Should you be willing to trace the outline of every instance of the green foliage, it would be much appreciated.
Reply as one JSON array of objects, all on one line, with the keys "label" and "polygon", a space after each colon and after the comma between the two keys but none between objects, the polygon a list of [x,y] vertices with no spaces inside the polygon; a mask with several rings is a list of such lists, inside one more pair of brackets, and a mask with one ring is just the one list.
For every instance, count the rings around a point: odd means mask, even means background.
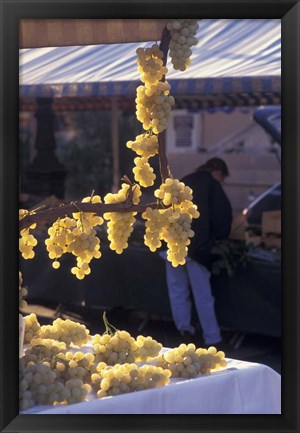
[{"label": "green foliage", "polygon": [[211,268],[212,274],[218,275],[224,268],[229,276],[233,277],[240,267],[245,267],[248,262],[248,255],[247,257],[248,248],[244,242],[240,242],[229,240],[223,240],[219,241],[216,241],[214,246],[212,250],[213,258],[213,262]]}]

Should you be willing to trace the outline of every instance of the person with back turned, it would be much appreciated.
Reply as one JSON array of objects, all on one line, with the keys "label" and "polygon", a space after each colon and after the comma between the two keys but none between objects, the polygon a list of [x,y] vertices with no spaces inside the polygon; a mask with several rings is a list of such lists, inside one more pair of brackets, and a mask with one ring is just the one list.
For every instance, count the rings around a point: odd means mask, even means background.
[{"label": "person with back turned", "polygon": [[211,251],[215,240],[229,238],[232,220],[232,209],[229,201],[220,183],[230,174],[226,164],[221,158],[211,158],[194,172],[183,177],[181,181],[193,190],[193,203],[197,205],[200,217],[194,220],[191,227],[195,234],[188,248],[188,254],[185,265],[174,267],[166,259],[166,274],[168,290],[173,319],[176,327],[186,341],[196,333],[191,321],[192,317],[192,301],[190,293],[191,289],[197,314],[202,330],[202,335],[205,345],[215,345],[222,342],[221,334],[214,307],[214,299],[211,288],[209,270],[211,259]]}]

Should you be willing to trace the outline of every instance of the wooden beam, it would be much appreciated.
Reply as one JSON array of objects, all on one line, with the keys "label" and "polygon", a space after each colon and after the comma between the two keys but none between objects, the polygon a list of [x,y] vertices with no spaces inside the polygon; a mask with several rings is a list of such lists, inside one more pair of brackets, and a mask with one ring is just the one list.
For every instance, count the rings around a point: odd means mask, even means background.
[{"label": "wooden beam", "polygon": [[45,47],[66,46],[89,45],[121,43],[147,41],[159,41],[161,37],[162,31],[167,21],[166,19],[20,19],[19,48],[30,48]]}]

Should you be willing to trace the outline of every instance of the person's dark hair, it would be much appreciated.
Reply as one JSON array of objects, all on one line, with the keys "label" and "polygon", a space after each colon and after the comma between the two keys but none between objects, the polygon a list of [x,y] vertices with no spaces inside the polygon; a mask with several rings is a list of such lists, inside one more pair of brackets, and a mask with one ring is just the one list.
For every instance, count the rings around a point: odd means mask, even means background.
[{"label": "person's dark hair", "polygon": [[205,162],[206,163],[202,165],[197,168],[196,171],[206,171],[210,172],[215,171],[221,171],[222,175],[225,177],[229,176],[229,172],[228,168],[226,164],[222,159],[217,157],[213,157]]}]

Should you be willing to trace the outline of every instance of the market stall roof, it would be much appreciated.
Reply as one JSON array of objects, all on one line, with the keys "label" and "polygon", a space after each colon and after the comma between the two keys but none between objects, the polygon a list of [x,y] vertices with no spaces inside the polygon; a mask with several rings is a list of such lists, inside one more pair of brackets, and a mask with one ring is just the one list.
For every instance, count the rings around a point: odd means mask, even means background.
[{"label": "market stall roof", "polygon": [[[213,105],[217,103],[221,105],[243,105],[276,104],[280,103],[281,85],[281,20],[277,19],[206,19],[199,22],[199,28],[197,33],[198,45],[193,48],[192,65],[184,72],[174,70],[168,58],[167,66],[169,70],[167,78],[170,83],[173,96],[180,95],[181,101],[185,101],[189,106],[210,99]],[[20,97],[53,97],[57,98],[72,97],[106,97],[115,95],[134,98],[136,87],[140,84],[136,61],[136,49],[141,46],[145,47],[152,44],[153,40],[146,42],[139,42],[78,46],[66,46],[24,49],[20,49]]]}]

